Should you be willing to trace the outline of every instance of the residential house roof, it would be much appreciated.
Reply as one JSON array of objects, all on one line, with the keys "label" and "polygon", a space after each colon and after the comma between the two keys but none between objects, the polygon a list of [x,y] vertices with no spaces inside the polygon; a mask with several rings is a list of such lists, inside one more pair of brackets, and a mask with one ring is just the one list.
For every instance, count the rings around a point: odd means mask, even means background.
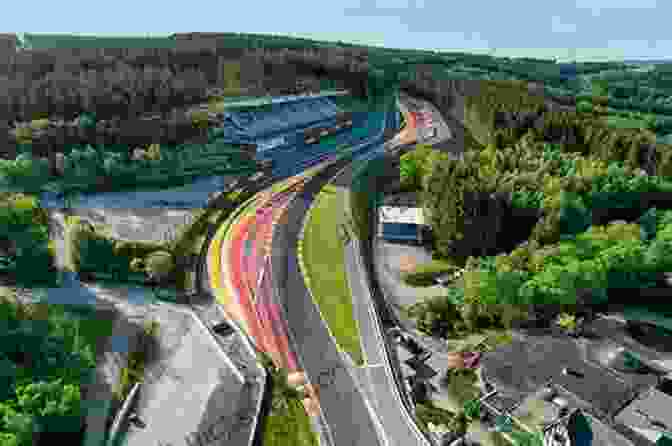
[{"label": "residential house roof", "polygon": [[[481,360],[484,378],[492,383],[502,395],[519,402],[534,392],[550,380],[590,404],[597,413],[608,416],[612,415],[634,396],[635,386],[631,383],[623,380],[612,372],[584,359],[576,344],[570,339],[545,335],[532,337],[516,338],[510,343],[485,354]],[[579,371],[580,377],[565,375],[562,372],[563,367]]]},{"label": "residential house roof", "polygon": [[652,387],[648,392],[644,393],[634,400],[614,418],[616,421],[625,425],[649,439],[652,442],[657,442],[666,432],[672,436],[672,397]]},{"label": "residential house roof", "polygon": [[594,436],[590,422],[580,409],[576,409],[566,416],[544,430],[544,446],[592,446]]}]

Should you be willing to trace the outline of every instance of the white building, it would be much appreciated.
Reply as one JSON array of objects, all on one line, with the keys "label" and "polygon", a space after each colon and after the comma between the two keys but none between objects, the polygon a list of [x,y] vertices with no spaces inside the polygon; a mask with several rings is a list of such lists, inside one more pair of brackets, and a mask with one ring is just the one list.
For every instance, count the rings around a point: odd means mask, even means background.
[{"label": "white building", "polygon": [[387,241],[394,242],[405,242],[422,243],[423,239],[423,232],[427,226],[424,217],[423,209],[418,207],[386,206],[378,207],[379,237]]}]

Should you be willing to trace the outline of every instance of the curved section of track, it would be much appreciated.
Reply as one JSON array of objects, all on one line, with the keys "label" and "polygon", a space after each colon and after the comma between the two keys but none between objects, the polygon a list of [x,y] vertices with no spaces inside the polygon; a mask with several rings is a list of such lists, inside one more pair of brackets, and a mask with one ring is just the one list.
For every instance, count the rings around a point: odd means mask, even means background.
[{"label": "curved section of track", "polygon": [[[371,446],[387,444],[376,417],[344,362],[322,319],[303,281],[296,255],[297,239],[305,213],[316,193],[347,162],[338,160],[339,154],[327,153],[308,160],[284,172],[304,170],[319,163],[319,168],[291,178],[287,186],[279,190],[270,189],[259,194],[256,201],[232,224],[225,237],[220,237],[208,263],[213,264],[219,261],[212,255],[221,255],[221,263],[210,270],[213,275],[211,282],[213,290],[219,288],[218,299],[228,314],[239,320],[260,349],[269,353],[275,364],[291,371],[299,371],[299,364],[316,385],[307,387],[313,397],[304,401],[307,412],[313,416],[322,412],[332,434],[334,444]],[[355,150],[359,159],[371,158],[385,149],[382,142],[383,129],[368,142],[359,144]],[[394,137],[397,144],[414,142],[414,116],[402,109],[409,125]],[[386,115],[386,127],[392,119]],[[323,382],[322,376],[328,376],[329,380]],[[369,148],[368,153],[362,154],[364,148]],[[322,177],[310,181],[313,176]],[[373,140],[381,143],[373,145]]]}]

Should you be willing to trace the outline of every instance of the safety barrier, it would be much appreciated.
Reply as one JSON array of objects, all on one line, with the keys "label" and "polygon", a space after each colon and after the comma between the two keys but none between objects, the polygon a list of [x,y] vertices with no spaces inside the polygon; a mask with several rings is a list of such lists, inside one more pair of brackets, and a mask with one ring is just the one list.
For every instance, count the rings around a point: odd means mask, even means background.
[{"label": "safety barrier", "polygon": [[106,446],[118,446],[120,437],[124,432],[121,428],[122,424],[127,420],[130,411],[139,391],[141,384],[140,382],[136,382],[133,386],[116,415],[108,435]]}]

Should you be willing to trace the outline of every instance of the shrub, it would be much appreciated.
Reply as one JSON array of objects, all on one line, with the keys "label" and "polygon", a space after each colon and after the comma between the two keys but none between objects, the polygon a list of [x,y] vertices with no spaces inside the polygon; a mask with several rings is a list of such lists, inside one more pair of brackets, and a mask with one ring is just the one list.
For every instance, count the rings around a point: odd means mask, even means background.
[{"label": "shrub", "polygon": [[451,335],[456,333],[463,322],[459,311],[457,305],[450,300],[447,296],[437,296],[426,301],[415,304],[409,308],[409,316],[416,318],[418,329],[428,335],[443,338],[447,338]]},{"label": "shrub", "polygon": [[477,399],[473,400],[466,401],[463,407],[464,414],[470,419],[478,419],[481,414],[481,404],[480,400]]},{"label": "shrub", "polygon": [[32,142],[33,130],[30,126],[21,126],[16,128],[15,136],[16,134],[16,140],[18,144],[29,144]]},{"label": "shrub", "polygon": [[47,119],[36,119],[30,122],[30,128],[34,130],[42,130],[46,129],[49,125],[49,120]]},{"label": "shrub", "polygon": [[146,257],[145,261],[146,267],[146,271],[150,279],[160,282],[166,281],[174,271],[176,266],[173,256],[169,251],[156,251]]},{"label": "shrub", "polygon": [[570,314],[566,313],[561,313],[558,317],[557,323],[562,329],[570,331],[574,331],[577,327],[577,323],[575,315]]},{"label": "shrub", "polygon": [[450,431],[454,432],[457,436],[464,436],[467,432],[469,425],[469,420],[468,416],[463,412],[465,411],[460,411],[453,417],[448,426]]},{"label": "shrub", "polygon": [[208,111],[203,111],[198,110],[190,113],[190,118],[193,125],[198,128],[206,128],[208,124]]},{"label": "shrub", "polygon": [[114,243],[114,255],[127,258],[130,266],[131,259],[138,258],[143,258],[156,251],[165,249],[164,244],[157,242],[142,242],[134,241],[116,240]]},{"label": "shrub", "polygon": [[416,404],[416,410],[415,414],[418,419],[426,425],[431,424],[449,426],[455,416],[455,414],[449,411],[436,406],[429,401],[422,403]]},{"label": "shrub", "polygon": [[136,272],[144,272],[145,268],[145,264],[143,259],[139,258],[133,258],[130,264],[130,267],[131,271]]},{"label": "shrub", "polygon": [[418,265],[413,271],[403,274],[402,278],[408,285],[419,287],[423,287],[435,285],[434,279],[443,274],[449,273],[453,273],[461,269],[457,266],[444,261],[435,260],[429,263]]},{"label": "shrub", "polygon": [[151,160],[158,161],[162,160],[162,154],[161,149],[159,144],[151,144],[148,148],[146,154],[147,158]]}]

